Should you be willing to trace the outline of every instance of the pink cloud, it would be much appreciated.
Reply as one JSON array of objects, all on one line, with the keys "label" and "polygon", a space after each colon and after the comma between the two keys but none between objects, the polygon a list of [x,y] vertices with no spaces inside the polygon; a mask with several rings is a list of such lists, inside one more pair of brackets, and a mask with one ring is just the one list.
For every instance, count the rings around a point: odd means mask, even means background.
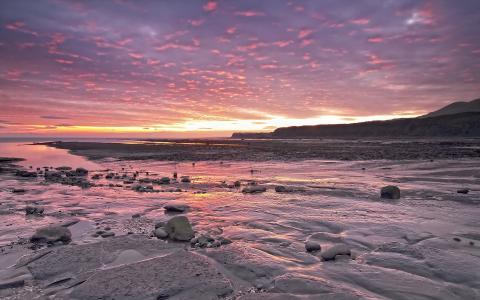
[{"label": "pink cloud", "polygon": [[203,6],[203,10],[207,12],[215,11],[216,10],[218,5],[217,6],[217,2],[213,1],[209,1]]},{"label": "pink cloud", "polygon": [[237,30],[237,28],[235,27],[231,27],[229,28],[225,31],[229,34],[234,34]]},{"label": "pink cloud", "polygon": [[302,39],[308,36],[313,33],[313,30],[309,29],[301,29],[298,33],[298,38],[301,39]]},{"label": "pink cloud", "polygon": [[370,37],[369,39],[368,37],[368,42],[373,43],[381,43],[385,40],[383,38],[379,37]]},{"label": "pink cloud", "polygon": [[236,17],[237,16],[250,17],[262,16],[265,16],[265,13],[257,11],[249,10],[247,11],[241,11],[235,12]]},{"label": "pink cloud", "polygon": [[63,64],[69,64],[67,65],[73,64],[73,61],[61,59],[58,59],[54,60],[58,63]]},{"label": "pink cloud", "polygon": [[194,20],[188,20],[188,23],[192,26],[197,27],[201,25],[205,22],[205,19],[198,19]]},{"label": "pink cloud", "polygon": [[135,59],[142,59],[144,56],[142,54],[136,53],[128,53],[129,56]]},{"label": "pink cloud", "polygon": [[293,43],[294,42],[290,40],[288,41],[278,41],[273,43],[273,45],[278,46],[278,47],[283,48]]},{"label": "pink cloud", "polygon": [[11,30],[20,32],[30,34],[34,36],[38,36],[38,33],[34,31],[27,29],[24,22],[16,21],[18,22],[13,22],[5,25],[5,28]]},{"label": "pink cloud", "polygon": [[366,25],[370,23],[370,20],[366,18],[360,18],[352,20],[349,22],[356,25]]},{"label": "pink cloud", "polygon": [[308,46],[312,44],[314,40],[312,39],[306,39],[302,40],[300,45],[302,48]]}]

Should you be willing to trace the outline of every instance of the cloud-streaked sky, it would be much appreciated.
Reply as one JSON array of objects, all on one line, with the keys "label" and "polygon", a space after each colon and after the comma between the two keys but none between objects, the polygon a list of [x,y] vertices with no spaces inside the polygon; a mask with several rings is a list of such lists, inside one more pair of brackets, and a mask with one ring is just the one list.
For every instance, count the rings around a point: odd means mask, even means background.
[{"label": "cloud-streaked sky", "polygon": [[224,135],[233,131],[270,130],[276,127],[293,125],[348,122],[418,115],[438,108],[453,101],[474,99],[480,97],[480,0],[451,1],[447,0],[417,1],[405,0],[333,1],[283,1],[277,0],[247,1],[125,1],[69,1],[65,0],[35,1],[0,1],[0,135],[38,134],[43,135],[107,135],[152,133],[157,136],[174,136],[184,132],[200,135]]}]

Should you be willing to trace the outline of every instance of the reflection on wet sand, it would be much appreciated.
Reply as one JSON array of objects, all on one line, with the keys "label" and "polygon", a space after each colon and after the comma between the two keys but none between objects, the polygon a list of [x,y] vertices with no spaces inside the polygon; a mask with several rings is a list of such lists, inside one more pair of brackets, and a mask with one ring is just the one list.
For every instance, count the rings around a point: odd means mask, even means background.
[{"label": "reflection on wet sand", "polygon": [[[274,295],[288,299],[295,297],[331,297],[335,299],[381,298],[406,299],[475,299],[479,294],[480,243],[478,213],[480,198],[480,161],[473,159],[452,160],[362,161],[304,160],[292,162],[272,161],[226,161],[168,162],[152,160],[120,160],[104,159],[91,162],[63,150],[37,145],[2,149],[1,157],[14,152],[28,159],[21,163],[24,167],[54,166],[86,167],[89,171],[86,179],[92,184],[87,188],[47,181],[44,177],[22,178],[7,172],[1,174],[0,189],[1,198],[0,243],[3,253],[0,257],[1,274],[11,274],[6,267],[12,265],[19,255],[32,252],[26,239],[43,225],[71,222],[72,244],[52,247],[58,258],[77,251],[73,244],[95,248],[98,242],[113,252],[98,265],[84,266],[90,271],[110,276],[107,269],[133,266],[146,261],[157,261],[178,266],[170,257],[182,257],[204,267],[206,273],[216,269],[220,275],[211,289],[216,296],[207,295],[205,299],[236,297],[243,299],[262,299]],[[195,232],[196,240],[192,245],[173,241],[165,244],[157,244],[155,228],[162,228],[174,216],[187,216]],[[67,281],[55,286],[57,291],[25,281],[23,286],[37,288],[39,293],[71,293]],[[393,185],[401,187],[401,198],[397,200],[380,199],[380,187]],[[98,288],[99,279],[75,287],[71,295],[88,295],[87,290]],[[25,205],[43,206],[44,212],[40,215],[25,215]],[[26,292],[21,288],[0,290],[0,296],[6,297]],[[265,187],[266,192],[242,193],[243,189],[252,186]],[[165,211],[165,204],[185,207],[184,212]],[[306,252],[306,242],[320,245],[321,250]],[[38,259],[29,264],[31,270],[36,270],[45,261]],[[84,274],[79,268],[68,281],[80,280]],[[182,253],[184,247],[201,258],[194,258]],[[327,261],[328,252],[336,251],[332,261]],[[468,189],[468,194],[456,193],[458,189]],[[190,182],[181,182],[182,176],[188,176]],[[26,190],[20,193],[13,193],[13,188]],[[349,248],[340,252],[339,245]],[[221,244],[222,239],[233,242]]]}]

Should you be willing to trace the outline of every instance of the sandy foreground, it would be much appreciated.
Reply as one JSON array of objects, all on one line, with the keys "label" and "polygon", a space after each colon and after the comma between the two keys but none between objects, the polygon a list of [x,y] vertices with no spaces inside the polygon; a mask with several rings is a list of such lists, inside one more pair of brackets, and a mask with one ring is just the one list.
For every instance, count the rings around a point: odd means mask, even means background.
[{"label": "sandy foreground", "polygon": [[[17,155],[27,160],[0,159],[0,298],[5,299],[480,299],[480,140],[439,141],[419,140],[405,144],[401,141],[299,141],[183,140],[118,143],[91,143],[69,142],[19,146]],[[400,187],[400,199],[380,198],[380,188],[391,185]],[[41,231],[47,225],[50,231]]]}]

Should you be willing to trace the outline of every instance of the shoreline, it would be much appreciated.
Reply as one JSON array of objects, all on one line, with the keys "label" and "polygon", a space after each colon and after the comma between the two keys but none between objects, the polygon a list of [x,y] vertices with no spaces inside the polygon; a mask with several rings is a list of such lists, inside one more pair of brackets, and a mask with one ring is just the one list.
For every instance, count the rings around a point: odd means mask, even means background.
[{"label": "shoreline", "polygon": [[416,160],[480,158],[480,139],[436,140],[414,140],[407,144],[402,140],[368,140],[364,141],[324,140],[224,140],[193,139],[183,140],[158,140],[140,141],[133,143],[87,142],[49,142],[41,144],[51,147],[68,150],[70,153],[83,156],[93,160],[108,158],[113,158],[121,160],[150,160],[173,161],[278,161],[295,161],[319,159],[324,160],[357,161],[382,160]]}]

